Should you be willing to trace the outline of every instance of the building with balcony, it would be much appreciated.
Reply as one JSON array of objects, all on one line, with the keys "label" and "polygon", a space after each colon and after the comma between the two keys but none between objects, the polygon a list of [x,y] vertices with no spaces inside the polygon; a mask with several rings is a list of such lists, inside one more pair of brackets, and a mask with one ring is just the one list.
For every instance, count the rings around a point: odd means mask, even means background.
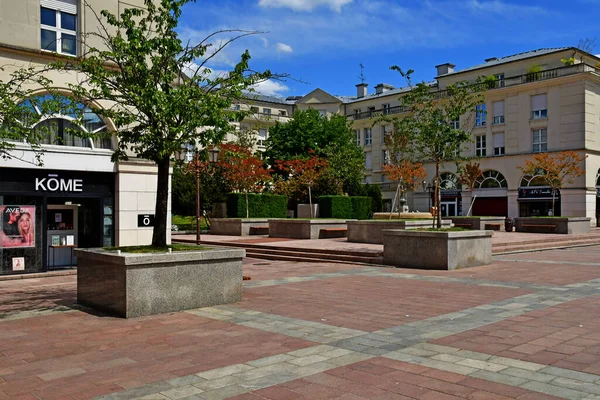
[{"label": "building with balcony", "polygon": [[[0,274],[32,272],[74,264],[76,260],[71,258],[72,246],[85,247],[118,246],[150,244],[152,235],[151,217],[156,204],[156,167],[151,163],[136,159],[126,162],[112,163],[111,156],[117,144],[115,138],[109,136],[97,141],[75,137],[69,129],[77,129],[87,132],[115,131],[113,122],[94,113],[92,104],[80,106],[86,108],[85,125],[76,127],[68,115],[53,115],[43,121],[51,134],[43,140],[43,166],[36,165],[34,154],[27,143],[17,143],[11,159],[0,159]],[[95,37],[85,33],[98,31],[98,23],[92,11],[80,0],[0,0],[0,64],[5,68],[0,73],[0,79],[5,80],[13,70],[26,66],[42,67],[55,60],[81,56],[85,46],[100,46]],[[127,8],[144,6],[143,0],[86,0],[96,10],[106,9],[116,14]],[[53,81],[53,86],[68,95],[68,84],[77,82],[74,75],[49,71],[46,76]],[[19,240],[10,228],[19,213],[28,220],[31,240]],[[41,91],[37,95],[48,95]]]},{"label": "building with balcony", "polygon": [[[523,176],[518,168],[536,152],[556,152],[571,150],[587,156],[583,166],[585,174],[555,194],[555,215],[591,217],[595,221],[600,208],[600,126],[600,58],[571,47],[541,49],[504,57],[486,59],[482,64],[458,70],[450,62],[436,66],[436,75],[429,85],[442,98],[446,95],[445,88],[449,85],[461,81],[474,82],[479,76],[495,77],[484,94],[485,100],[477,109],[473,126],[467,129],[472,132],[472,141],[463,156],[477,157],[483,172],[474,190],[466,192],[457,184],[456,168],[454,164],[442,165],[442,198],[441,211],[445,216],[466,214],[471,204],[471,198],[475,198],[472,215],[524,216],[547,215],[551,208],[552,195],[549,189],[539,177]],[[347,116],[355,130],[357,143],[365,150],[365,182],[382,186],[386,208],[391,208],[395,188],[383,172],[383,166],[389,158],[383,139],[392,126],[377,122],[379,114],[401,116],[409,111],[401,104],[401,97],[408,89],[395,87],[383,83],[376,85],[374,93],[369,93],[367,83],[356,84],[356,96],[335,96],[318,89],[296,99],[292,109],[316,108],[326,113],[339,113]],[[432,201],[432,193],[418,190],[407,195],[409,209],[427,211]],[[432,165],[425,164],[428,175],[424,187],[432,185],[434,170]],[[454,124],[464,124],[467,118],[462,118]]]}]

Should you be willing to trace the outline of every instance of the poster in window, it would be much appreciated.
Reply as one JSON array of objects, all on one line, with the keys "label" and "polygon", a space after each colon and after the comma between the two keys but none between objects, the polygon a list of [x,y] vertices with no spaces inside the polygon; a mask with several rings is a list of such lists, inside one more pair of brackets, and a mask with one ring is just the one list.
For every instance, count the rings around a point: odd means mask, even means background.
[{"label": "poster in window", "polygon": [[35,247],[35,206],[28,205],[24,206],[18,205],[0,205],[0,248],[14,248]]},{"label": "poster in window", "polygon": [[12,270],[15,271],[23,271],[25,268],[25,258],[23,257],[13,257],[12,260]]}]

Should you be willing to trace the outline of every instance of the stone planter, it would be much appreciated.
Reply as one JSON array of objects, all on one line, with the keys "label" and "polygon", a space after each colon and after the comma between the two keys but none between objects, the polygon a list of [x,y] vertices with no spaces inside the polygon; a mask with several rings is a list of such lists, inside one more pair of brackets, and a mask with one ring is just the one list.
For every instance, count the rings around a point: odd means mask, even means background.
[{"label": "stone planter", "polygon": [[245,255],[245,249],[227,249],[177,252],[171,253],[148,253],[142,254],[124,253],[118,254],[114,251],[106,251],[99,249],[76,249],[74,255],[78,257],[77,290],[77,303],[112,314],[127,318],[171,312],[237,302],[242,300],[242,259]]},{"label": "stone planter", "polygon": [[[266,229],[268,225],[268,218],[252,218],[248,219],[234,218],[221,218],[219,219],[211,219],[210,224],[210,231],[211,235],[245,236],[252,234],[267,234]],[[255,228],[261,228],[259,227],[265,228],[261,230]],[[254,231],[258,231],[261,233],[254,233]],[[252,229],[251,233],[251,227],[256,229]]]},{"label": "stone planter", "polygon": [[518,217],[520,218],[514,218],[515,231],[520,232],[543,233],[572,234],[582,234],[590,232],[591,218],[587,217],[568,217],[538,218]]},{"label": "stone planter", "polygon": [[[377,220],[349,221],[347,222],[348,230],[348,241],[351,242],[383,244],[383,230],[396,229],[406,230],[424,228],[431,228],[433,223],[431,219],[427,220],[414,220],[404,221],[403,220],[391,220]],[[447,220],[442,220],[442,226],[448,228],[452,226],[451,221]]]},{"label": "stone planter", "polygon": [[[304,220],[296,219],[269,219],[269,237],[282,238],[309,239],[317,239],[331,237],[344,237],[347,229],[346,220],[326,219],[308,219]],[[340,235],[329,235],[329,233],[337,233]]]},{"label": "stone planter", "polygon": [[401,230],[383,230],[384,264],[405,268],[448,270],[491,264],[492,256],[492,231],[477,231],[437,232]]},{"label": "stone planter", "polygon": [[[310,219],[311,217],[311,211],[310,204],[298,204],[297,207],[297,217],[299,218],[303,218]],[[319,209],[318,204],[314,204],[312,205],[313,211],[312,218],[319,218]]]},{"label": "stone planter", "polygon": [[453,217],[445,219],[451,220],[455,227],[459,227],[474,230],[502,230],[504,226],[505,217]]},{"label": "stone planter", "polygon": [[391,219],[433,219],[432,214],[427,212],[410,212],[402,213],[392,212],[394,213],[386,212],[379,212],[373,214],[373,219],[382,219],[389,220],[391,215]]}]

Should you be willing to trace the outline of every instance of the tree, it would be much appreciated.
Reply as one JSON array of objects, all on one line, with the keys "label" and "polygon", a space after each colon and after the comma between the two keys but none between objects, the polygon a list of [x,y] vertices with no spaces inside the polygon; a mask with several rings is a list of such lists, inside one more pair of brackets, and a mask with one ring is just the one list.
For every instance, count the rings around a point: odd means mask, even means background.
[{"label": "tree", "polygon": [[573,151],[564,151],[551,155],[548,153],[537,153],[533,155],[533,160],[526,160],[525,165],[517,167],[525,174],[533,176],[537,175],[541,176],[552,190],[552,212],[554,215],[554,204],[556,191],[562,188],[565,183],[572,184],[576,178],[584,175],[585,171],[579,166],[587,157],[587,155],[580,155]]},{"label": "tree", "polygon": [[260,192],[271,179],[270,173],[263,165],[263,161],[252,155],[251,150],[234,144],[224,144],[220,146],[220,159],[219,164],[223,170],[224,175],[232,188],[240,192],[245,193],[246,207],[246,218],[249,218],[249,213],[248,192]]},{"label": "tree", "polygon": [[[388,174],[389,179],[397,183],[396,197],[402,197],[406,191],[414,191],[417,187],[427,175],[422,163],[418,162],[413,162],[405,159],[395,163],[391,163],[384,165],[385,174]],[[398,215],[402,211],[398,207]]]},{"label": "tree", "polygon": [[[196,211],[196,195],[195,178],[194,174],[190,174],[184,175],[179,168],[174,168],[172,178],[172,213],[187,216],[195,215]],[[223,168],[218,165],[210,164],[207,169],[200,174],[200,194],[201,198],[200,201],[204,208],[209,208],[211,204],[226,202],[227,193],[231,191],[227,181],[223,175]]]},{"label": "tree", "polygon": [[[465,186],[471,191],[483,173],[480,167],[480,164],[475,162],[468,162],[463,166],[459,172],[458,183]],[[468,212],[469,213],[474,203],[475,199],[474,197]]]},{"label": "tree", "polygon": [[364,176],[364,152],[356,143],[355,135],[351,127],[351,123],[342,115],[322,116],[316,109],[296,111],[288,122],[282,124],[278,122],[269,131],[265,156],[271,166],[280,160],[284,161],[306,157],[312,150],[317,157],[327,158],[330,166],[328,176],[322,177],[330,182],[329,187],[334,192],[331,194],[338,194],[361,183]]},{"label": "tree", "polygon": [[[470,128],[472,128],[477,105],[483,101],[483,96],[479,93],[486,88],[486,84],[479,82],[473,85],[463,82],[450,85],[443,91],[434,91],[430,85],[424,82],[413,86],[410,77],[414,71],[410,70],[405,73],[397,65],[390,68],[399,72],[406,80],[411,90],[401,97],[402,105],[410,110],[409,114],[404,117],[385,118],[393,124],[390,141],[396,143],[400,152],[410,159],[433,163],[435,167],[435,185],[434,206],[438,211],[441,202],[440,179],[440,168],[443,163],[450,162],[459,163],[462,159],[460,153],[467,149],[466,144],[471,142]],[[437,227],[441,229],[441,213],[437,212]],[[461,121],[459,128],[454,122]]]},{"label": "tree", "polygon": [[299,158],[286,161],[278,160],[276,164],[280,170],[284,170],[290,174],[288,181],[297,182],[297,186],[308,188],[308,194],[310,210],[310,217],[314,219],[314,213],[312,205],[312,187],[322,175],[329,164],[327,160],[322,159],[316,156],[312,150],[310,152],[310,158],[304,159]]},{"label": "tree", "polygon": [[[243,117],[244,111],[230,111],[232,100],[243,97],[243,91],[260,81],[272,77],[269,71],[259,73],[249,70],[250,55],[247,51],[242,54],[239,61],[229,73],[213,77],[207,64],[231,42],[257,32],[239,31],[220,31],[211,34],[198,43],[182,43],[176,32],[182,8],[189,0],[144,0],[144,8],[127,8],[119,16],[105,10],[98,14],[86,4],[89,12],[96,16],[100,27],[98,32],[88,33],[100,47],[87,47],[83,55],[74,62],[56,62],[53,67],[78,73],[82,80],[76,84],[68,85],[75,96],[85,102],[97,104],[99,114],[111,119],[117,128],[118,148],[113,155],[113,161],[126,160],[132,155],[155,162],[158,170],[155,216],[152,244],[156,246],[166,246],[167,211],[170,160],[185,145],[207,147],[212,144],[219,144],[230,129],[229,119]],[[209,42],[218,41],[220,35],[230,36],[214,47]]]}]

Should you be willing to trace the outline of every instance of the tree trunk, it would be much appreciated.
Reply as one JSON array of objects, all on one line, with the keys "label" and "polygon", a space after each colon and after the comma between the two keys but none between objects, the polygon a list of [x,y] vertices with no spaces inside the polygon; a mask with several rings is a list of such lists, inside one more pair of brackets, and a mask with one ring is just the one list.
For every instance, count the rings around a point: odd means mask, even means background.
[{"label": "tree trunk", "polygon": [[246,218],[249,218],[249,205],[248,196],[248,192],[246,189],[245,193],[246,209]]},{"label": "tree trunk", "polygon": [[309,184],[308,188],[309,194],[309,200],[310,214],[310,218],[312,219],[314,218],[313,213],[312,200],[311,191],[311,187]]},{"label": "tree trunk", "polygon": [[555,212],[555,191],[556,191],[553,187],[552,192],[552,210],[551,208],[552,213],[552,217],[554,217],[556,215]]},{"label": "tree trunk", "polygon": [[440,206],[441,202],[440,173],[440,166],[439,162],[436,162],[435,194],[435,203],[434,207],[436,207],[437,213],[437,218],[436,216],[437,223],[437,225],[436,223],[438,229],[442,227],[441,218],[441,211]]},{"label": "tree trunk", "polygon": [[153,230],[152,245],[155,246],[167,246],[167,229],[169,190],[169,179],[170,157],[166,156],[157,163],[158,168],[155,213],[155,222]]},{"label": "tree trunk", "polygon": [[401,208],[400,199],[402,198],[401,195],[401,186],[399,182],[398,184],[395,196],[396,196],[397,200],[398,217],[400,219],[401,212]]}]

